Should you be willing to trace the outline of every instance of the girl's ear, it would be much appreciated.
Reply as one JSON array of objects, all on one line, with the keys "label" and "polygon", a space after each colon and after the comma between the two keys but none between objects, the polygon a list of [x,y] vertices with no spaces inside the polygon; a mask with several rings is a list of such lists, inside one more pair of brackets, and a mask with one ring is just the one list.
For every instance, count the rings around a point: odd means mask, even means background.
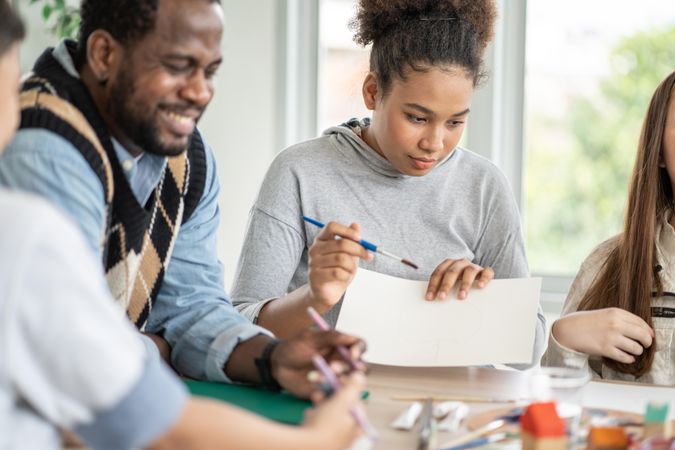
[{"label": "girl's ear", "polygon": [[364,103],[368,110],[374,110],[376,105],[379,88],[377,77],[374,72],[369,72],[366,76],[364,80],[362,88],[362,92]]},{"label": "girl's ear", "polygon": [[664,161],[663,151],[661,151],[659,157],[659,161],[658,166],[661,168],[666,168],[665,159]]}]

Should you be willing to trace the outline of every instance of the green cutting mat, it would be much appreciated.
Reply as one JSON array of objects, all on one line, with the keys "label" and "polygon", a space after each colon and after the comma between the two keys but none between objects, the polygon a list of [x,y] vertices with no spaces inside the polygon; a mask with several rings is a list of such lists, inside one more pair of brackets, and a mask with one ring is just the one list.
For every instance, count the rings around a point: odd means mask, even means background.
[{"label": "green cutting mat", "polygon": [[[186,380],[185,383],[192,395],[217,399],[240,407],[274,421],[296,425],[301,423],[304,417],[304,411],[313,405],[310,401],[302,400],[288,393],[276,393],[256,387],[232,384]],[[369,391],[363,391],[361,396],[365,401],[369,396]]]},{"label": "green cutting mat", "polygon": [[194,381],[190,380],[185,382],[192,395],[217,399],[240,407],[275,421],[290,424],[298,424],[302,422],[304,411],[312,406],[311,402],[299,399],[288,393],[277,393],[255,387],[240,385],[211,382]]}]

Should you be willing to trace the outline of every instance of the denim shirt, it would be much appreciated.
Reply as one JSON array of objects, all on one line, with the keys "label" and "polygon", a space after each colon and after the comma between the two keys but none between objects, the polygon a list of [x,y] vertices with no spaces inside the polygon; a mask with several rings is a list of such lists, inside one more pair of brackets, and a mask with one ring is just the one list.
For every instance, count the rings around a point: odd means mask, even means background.
[{"label": "denim shirt", "polygon": [[[165,276],[150,314],[145,332],[154,333],[162,332],[172,349],[172,364],[181,373],[194,378],[216,381],[230,381],[222,370],[232,351],[239,343],[259,334],[271,334],[266,330],[254,325],[235,310],[224,288],[223,267],[217,256],[217,233],[219,222],[218,194],[219,188],[213,150],[206,144],[207,171],[203,196],[189,219],[181,226]],[[105,205],[102,185],[97,176],[74,146],[59,135],[43,129],[24,129],[19,131],[0,159],[0,185],[30,192],[46,197],[71,216],[80,227],[89,245],[102,261],[100,244],[105,227]],[[113,141],[116,153],[134,194],[141,204],[145,204],[160,180],[166,163],[166,157],[145,153],[134,159],[118,142]],[[60,45],[54,55],[71,74],[76,74],[69,56]],[[101,282],[105,282],[101,263]]]}]

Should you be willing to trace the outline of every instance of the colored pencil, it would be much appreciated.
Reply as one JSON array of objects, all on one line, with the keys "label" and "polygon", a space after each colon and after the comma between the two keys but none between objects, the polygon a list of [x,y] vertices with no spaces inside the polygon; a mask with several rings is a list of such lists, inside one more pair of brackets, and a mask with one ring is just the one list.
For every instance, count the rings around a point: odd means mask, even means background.
[{"label": "colored pencil", "polygon": [[[358,370],[362,370],[365,368],[363,363],[352,358],[348,350],[344,345],[340,345],[336,347],[338,351],[344,360],[350,364],[353,369]],[[321,316],[314,308],[310,306],[307,310],[314,323],[322,330],[326,331],[330,330],[330,327]]]},{"label": "colored pencil", "polygon": [[[368,241],[362,239],[356,242],[368,250],[372,251],[397,260],[406,265],[416,270],[419,268],[416,264],[407,259],[398,256],[382,249],[376,245]],[[305,216],[303,216],[303,220],[316,226],[321,228],[325,227],[325,224],[315,219]]]},{"label": "colored pencil", "polygon": [[[320,355],[314,355],[312,358],[314,366],[319,370],[326,380],[331,386],[335,392],[341,387],[341,385],[337,377],[324,358]],[[362,410],[353,407],[350,412],[358,424],[372,441],[376,440],[378,436],[376,431],[368,421]]]}]

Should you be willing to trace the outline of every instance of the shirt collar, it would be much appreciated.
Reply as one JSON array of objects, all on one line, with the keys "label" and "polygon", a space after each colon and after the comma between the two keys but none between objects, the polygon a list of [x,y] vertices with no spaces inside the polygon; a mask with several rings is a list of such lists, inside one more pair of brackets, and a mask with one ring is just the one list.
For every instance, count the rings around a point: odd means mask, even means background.
[{"label": "shirt collar", "polygon": [[664,255],[675,255],[675,231],[669,222],[672,215],[670,211],[663,215],[658,225],[657,231],[658,233],[658,246]]},{"label": "shirt collar", "polygon": [[163,175],[167,161],[167,157],[144,152],[134,158],[116,139],[112,138],[113,146],[118,160],[126,178],[136,198],[141,205],[145,205],[153,191],[159,183]]}]

